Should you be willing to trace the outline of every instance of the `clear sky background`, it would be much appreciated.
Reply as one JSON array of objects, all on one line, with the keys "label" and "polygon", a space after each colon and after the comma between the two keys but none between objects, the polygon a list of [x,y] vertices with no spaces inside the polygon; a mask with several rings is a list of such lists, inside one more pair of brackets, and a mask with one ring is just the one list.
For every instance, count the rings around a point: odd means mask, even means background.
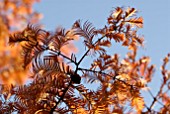
[{"label": "clear sky background", "polygon": [[[144,56],[142,55],[150,56],[151,58],[151,63],[156,65],[156,70],[157,70],[154,76],[155,77],[153,82],[150,86],[152,87],[152,92],[156,93],[160,85],[160,78],[161,80],[160,66],[162,62],[163,57],[168,53],[170,52],[170,0],[41,0],[41,2],[37,4],[34,5],[34,9],[39,12],[43,14],[44,16],[41,22],[45,27],[45,29],[49,30],[50,31],[54,31],[57,26],[62,26],[66,28],[67,29],[71,27],[76,20],[81,19],[85,21],[88,20],[93,23],[93,25],[97,27],[98,28],[103,27],[106,23],[107,18],[110,14],[110,11],[113,10],[113,7],[122,6],[128,6],[133,7],[139,10],[138,16],[142,16],[144,19],[144,26],[145,27],[140,30],[140,35],[144,35],[145,39],[145,48],[141,49],[140,48],[139,56]],[[118,52],[122,57],[126,56],[124,54],[124,49],[120,48],[120,46],[116,46],[112,49],[109,50],[114,52],[112,53]],[[147,96],[145,100],[150,99],[149,95],[144,95]],[[81,47],[79,43],[76,43],[76,45]]]}]

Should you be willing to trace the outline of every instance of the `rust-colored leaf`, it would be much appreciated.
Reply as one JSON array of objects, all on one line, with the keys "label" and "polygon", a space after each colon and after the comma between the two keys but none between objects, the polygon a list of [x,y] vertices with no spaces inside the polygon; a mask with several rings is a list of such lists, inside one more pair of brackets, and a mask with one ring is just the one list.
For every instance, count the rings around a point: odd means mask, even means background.
[{"label": "rust-colored leaf", "polygon": [[144,27],[143,26],[143,18],[141,17],[137,18],[132,18],[128,20],[122,22],[127,23],[128,23],[132,25],[132,26],[136,26],[140,28]]}]

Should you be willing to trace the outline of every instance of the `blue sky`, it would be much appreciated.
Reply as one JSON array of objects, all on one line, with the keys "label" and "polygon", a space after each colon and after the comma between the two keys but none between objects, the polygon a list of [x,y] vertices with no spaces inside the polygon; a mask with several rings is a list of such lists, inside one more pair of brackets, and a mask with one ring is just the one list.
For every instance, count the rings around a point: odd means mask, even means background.
[{"label": "blue sky", "polygon": [[[97,27],[98,28],[102,27],[106,24],[106,20],[109,15],[111,10],[113,10],[113,7],[122,6],[126,6],[134,7],[139,10],[139,11],[138,15],[143,17],[144,19],[144,26],[145,27],[140,30],[140,35],[144,35],[145,39],[145,48],[140,50],[139,56],[146,55],[150,56],[151,58],[151,63],[157,65],[156,70],[157,70],[154,76],[154,80],[155,82],[151,84],[153,92],[157,92],[156,91],[159,86],[158,79],[159,81],[161,77],[160,72],[160,66],[162,62],[163,57],[169,52],[170,52],[170,44],[169,46],[170,40],[170,0],[135,0],[59,0],[43,0],[39,3],[34,5],[34,9],[39,12],[43,14],[44,16],[41,22],[45,27],[47,30],[54,31],[57,26],[62,26],[66,28],[70,28],[75,21],[79,19],[81,19],[85,21],[88,20],[93,23],[93,25]],[[114,52],[118,52],[120,55],[124,57],[124,50],[119,47],[114,47],[114,49],[109,49]],[[78,44],[77,42],[77,46],[81,46]]]}]

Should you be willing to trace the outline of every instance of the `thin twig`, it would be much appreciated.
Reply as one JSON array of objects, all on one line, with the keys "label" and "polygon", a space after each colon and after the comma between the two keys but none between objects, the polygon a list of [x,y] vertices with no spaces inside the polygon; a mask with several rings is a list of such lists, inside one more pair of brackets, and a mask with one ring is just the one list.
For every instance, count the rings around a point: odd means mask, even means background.
[{"label": "thin twig", "polygon": [[57,51],[50,50],[50,54],[55,54],[53,55],[59,56],[59,55],[68,60],[76,65],[79,64],[75,61],[74,61],[70,58],[63,54],[59,51],[55,52]]},{"label": "thin twig", "polygon": [[132,85],[120,79],[115,76],[113,76],[104,72],[100,71],[93,70],[82,68],[77,69],[80,70],[84,70],[85,71],[97,73],[109,76],[109,77],[113,77],[114,80],[117,80],[124,83],[126,85],[130,86],[131,88],[135,88],[135,85]]},{"label": "thin twig", "polygon": [[[78,65],[79,65],[88,53],[91,49],[88,49],[81,58],[78,63]],[[94,46],[107,35],[104,35],[96,41],[93,45]]]},{"label": "thin twig", "polygon": [[78,64],[79,65],[88,53],[90,50],[89,48],[79,61]]},{"label": "thin twig", "polygon": [[166,106],[159,101],[158,98],[162,92],[163,90],[163,88],[165,84],[163,83],[160,88],[160,89],[156,95],[154,98],[154,96],[150,90],[148,90],[150,94],[153,98],[153,100],[149,108],[148,107],[148,111],[152,110],[153,107],[156,102],[157,102],[161,105],[168,110],[169,110]]}]

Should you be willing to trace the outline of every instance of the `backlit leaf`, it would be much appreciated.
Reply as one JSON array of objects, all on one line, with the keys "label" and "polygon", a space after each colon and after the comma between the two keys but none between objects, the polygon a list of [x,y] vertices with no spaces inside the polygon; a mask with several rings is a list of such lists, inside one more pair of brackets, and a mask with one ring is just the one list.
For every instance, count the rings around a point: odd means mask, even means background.
[{"label": "backlit leaf", "polygon": [[144,99],[141,97],[136,97],[132,98],[132,100],[131,104],[134,108],[135,106],[136,111],[139,113],[141,113],[142,109],[143,111],[144,105]]}]

